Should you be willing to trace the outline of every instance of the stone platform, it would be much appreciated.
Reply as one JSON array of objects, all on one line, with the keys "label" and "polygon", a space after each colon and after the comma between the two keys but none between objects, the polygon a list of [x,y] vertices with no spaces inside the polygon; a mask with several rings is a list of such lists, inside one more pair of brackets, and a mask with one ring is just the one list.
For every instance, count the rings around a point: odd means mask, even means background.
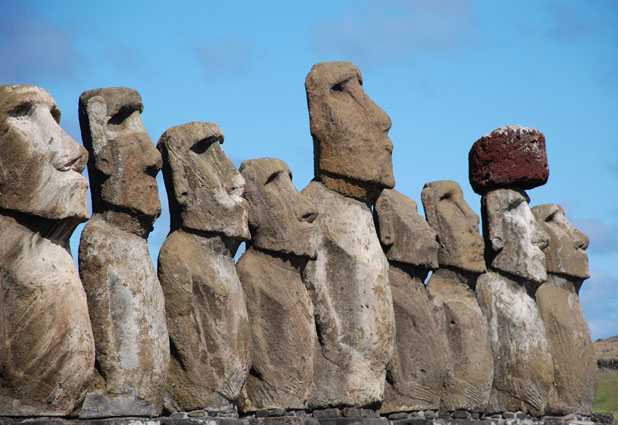
[{"label": "stone platform", "polygon": [[563,417],[555,416],[533,417],[522,412],[508,412],[490,415],[461,411],[449,412],[425,411],[392,413],[386,416],[378,416],[377,412],[368,409],[352,408],[341,409],[333,408],[308,413],[304,411],[260,411],[253,415],[245,417],[220,417],[221,413],[200,410],[196,411],[175,413],[170,416],[153,418],[127,417],[96,419],[79,419],[46,417],[30,418],[22,418],[0,417],[0,425],[18,424],[31,425],[53,424],[58,425],[191,425],[195,424],[218,425],[602,425],[615,423],[612,414],[592,414],[592,416],[568,415]]}]

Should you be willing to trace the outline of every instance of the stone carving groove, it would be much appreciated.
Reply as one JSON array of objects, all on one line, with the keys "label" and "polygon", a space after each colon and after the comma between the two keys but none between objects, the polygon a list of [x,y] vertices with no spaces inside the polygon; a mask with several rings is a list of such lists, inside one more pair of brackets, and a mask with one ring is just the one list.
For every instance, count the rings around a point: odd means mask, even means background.
[{"label": "stone carving groove", "polygon": [[[155,148],[141,121],[142,101],[138,91],[121,87],[90,90],[79,96],[79,116],[85,150],[59,127],[60,111],[48,92],[35,86],[0,86],[0,423],[11,423],[23,417],[59,416],[93,418],[172,415],[161,423],[214,417],[219,424],[267,423],[266,416],[286,416],[284,422],[330,425],[388,421],[497,418],[554,415],[590,415],[596,390],[596,366],[588,329],[577,294],[588,274],[587,238],[568,221],[561,207],[552,203],[531,208],[525,191],[546,183],[549,175],[544,134],[520,125],[500,127],[473,143],[468,157],[470,185],[481,197],[482,237],[478,217],[467,205],[458,183],[446,179],[425,184],[421,194],[426,220],[418,214],[416,202],[394,189],[390,119],[363,91],[360,69],[346,61],[314,64],[305,81],[314,156],[314,179],[299,194],[287,164],[275,158],[245,160],[238,171],[222,149],[223,133],[215,123],[192,122],[167,129]],[[163,168],[172,228],[159,253],[157,274],[146,241],[161,210],[156,175]],[[77,225],[88,220],[87,181],[80,174],[88,162],[93,215],[81,234],[78,274],[67,244]],[[233,258],[243,241],[246,249],[236,265]],[[239,421],[228,417],[249,416]]]}]

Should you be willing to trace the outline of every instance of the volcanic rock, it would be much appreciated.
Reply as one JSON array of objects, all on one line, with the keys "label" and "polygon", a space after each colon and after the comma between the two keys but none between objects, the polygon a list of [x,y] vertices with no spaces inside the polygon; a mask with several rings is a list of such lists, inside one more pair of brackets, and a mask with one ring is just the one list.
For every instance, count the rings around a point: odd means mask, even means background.
[{"label": "volcanic rock", "polygon": [[245,188],[245,182],[221,147],[224,138],[223,133],[217,124],[202,122],[192,122],[173,127],[164,132],[157,145],[163,157],[163,174],[170,204],[171,227],[172,231],[181,227],[199,231],[215,232],[234,238],[249,239],[247,204],[242,198]]},{"label": "volcanic rock", "polygon": [[87,197],[88,182],[81,174],[87,160],[87,154],[84,148],[69,137],[59,126],[60,112],[53,98],[45,90],[34,86],[0,86],[0,416],[63,416],[71,414],[83,400],[94,366],[94,343],[85,294],[69,249],[69,239],[78,223],[88,220]]},{"label": "volcanic rock", "polygon": [[548,401],[554,375],[552,359],[545,329],[538,307],[533,298],[528,294],[524,285],[502,274],[491,271],[481,275],[477,281],[476,293],[479,304],[487,320],[489,327],[489,335],[494,361],[494,380],[487,412],[519,411],[528,412],[536,416],[543,416]]},{"label": "volcanic rock", "polygon": [[159,252],[158,271],[166,302],[166,311],[172,354],[167,391],[170,398],[165,407],[172,412],[201,409],[220,411],[232,409],[245,384],[251,363],[251,344],[249,323],[242,286],[235,269],[234,256],[240,243],[249,238],[248,219],[248,205],[244,197],[245,181],[221,148],[223,135],[216,123],[192,122],[168,129],[161,137],[157,145],[163,156],[163,170],[170,207],[171,231]]},{"label": "volcanic rock", "polygon": [[384,401],[381,411],[385,414],[389,412],[438,408],[445,370],[447,346],[445,330],[440,328],[423,282],[427,275],[428,271],[437,267],[437,253],[438,245],[435,232],[417,212],[417,205],[413,200],[395,190],[388,189],[383,191],[378,199],[374,210],[380,239],[385,249],[389,264],[389,278],[394,307],[396,334],[393,358],[388,365]]},{"label": "volcanic rock", "polygon": [[325,62],[314,65],[307,76],[305,84],[310,118],[310,127],[314,142],[314,155],[315,177],[329,188],[347,196],[372,204],[382,188],[392,188],[395,184],[392,166],[392,143],[388,137],[391,121],[387,114],[373,102],[363,90],[360,69],[348,62]]},{"label": "volcanic rock", "polygon": [[157,415],[161,412],[169,359],[169,344],[163,295],[150,255],[146,239],[161,211],[155,176],[161,168],[161,157],[148,136],[140,117],[143,107],[140,96],[135,90],[120,87],[93,90],[82,93],[79,103],[79,114],[83,140],[90,154],[88,165],[91,184],[94,216],[84,229],[80,243],[79,254],[80,273],[88,298],[88,304],[95,340],[97,373],[91,384],[80,414],[82,418],[117,416],[146,416]]},{"label": "volcanic rock", "polygon": [[547,278],[544,249],[548,243],[548,234],[539,226],[528,205],[528,197],[522,190],[506,189],[497,189],[489,192],[482,197],[483,231],[485,242],[485,255],[487,263],[492,268],[522,278],[532,295]]},{"label": "volcanic rock", "polygon": [[484,243],[479,231],[479,217],[469,206],[463,198],[463,193],[460,187],[455,181],[446,180],[425,183],[421,196],[427,222],[437,232],[439,245],[438,260],[441,267],[450,266],[475,273],[481,273],[487,270],[483,256],[484,250]]},{"label": "volcanic rock", "polygon": [[388,278],[388,262],[382,250],[375,229],[371,212],[365,203],[351,199],[329,189],[319,182],[313,181],[301,193],[318,208],[318,215],[314,223],[319,229],[317,248],[317,260],[309,262],[305,270],[304,279],[313,302],[318,338],[316,345],[314,382],[308,403],[309,408],[323,408],[331,406],[374,406],[382,402],[387,364],[392,356],[395,331],[393,304]]},{"label": "volcanic rock", "polygon": [[253,351],[252,369],[244,392],[239,403],[242,410],[246,412],[262,409],[305,409],[314,375],[314,348],[316,341],[313,303],[301,278],[308,259],[316,259],[316,245],[317,227],[313,224],[318,212],[307,200],[303,198],[293,184],[290,170],[282,160],[268,158],[262,158],[242,162],[240,170],[247,183],[246,195],[249,205],[249,222],[252,238],[247,250],[239,260],[237,268],[245,293],[250,322]]},{"label": "volcanic rock", "polygon": [[474,143],[469,153],[469,179],[473,189],[477,193],[482,195],[488,191],[494,189],[509,187],[524,189],[531,189],[546,183],[549,176],[545,139],[544,135],[536,129],[517,125],[501,127],[484,136]]},{"label": "volcanic rock", "polygon": [[583,280],[589,276],[588,259],[584,250],[588,247],[588,239],[569,222],[560,206],[553,204],[535,206],[532,210],[539,223],[550,236],[548,248],[546,252],[547,260],[548,281],[542,284],[536,292],[536,299],[546,330],[554,365],[554,382],[548,405],[548,414],[563,415],[570,413],[590,415],[594,403],[597,384],[597,366],[589,328],[586,322],[577,293]]}]

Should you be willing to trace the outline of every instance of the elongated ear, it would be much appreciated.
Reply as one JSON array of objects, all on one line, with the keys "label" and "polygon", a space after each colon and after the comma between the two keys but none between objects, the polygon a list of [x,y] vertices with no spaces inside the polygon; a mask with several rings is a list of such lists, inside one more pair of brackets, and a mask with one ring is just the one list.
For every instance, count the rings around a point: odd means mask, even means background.
[{"label": "elongated ear", "polygon": [[505,243],[504,227],[503,225],[505,210],[505,206],[503,200],[498,196],[494,194],[486,196],[486,205],[485,205],[488,224],[486,224],[489,236],[489,242],[491,243],[491,247],[494,252],[498,252],[504,247]]}]

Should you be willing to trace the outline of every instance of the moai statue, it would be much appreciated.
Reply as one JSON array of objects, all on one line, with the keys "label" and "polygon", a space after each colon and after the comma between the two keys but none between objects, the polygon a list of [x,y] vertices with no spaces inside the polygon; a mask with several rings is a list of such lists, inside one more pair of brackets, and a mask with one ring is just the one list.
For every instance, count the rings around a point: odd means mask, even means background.
[{"label": "moai statue", "polygon": [[559,205],[547,204],[531,208],[540,226],[549,234],[549,245],[546,252],[548,279],[536,292],[536,301],[543,319],[554,364],[554,381],[548,404],[547,413],[553,415],[565,415],[569,413],[590,414],[595,398],[597,383],[597,365],[589,329],[582,310],[578,295],[582,282],[589,277],[588,259],[585,250],[588,246],[588,238],[574,227],[564,215],[564,211]]},{"label": "moai statue", "polygon": [[83,92],[79,100],[79,115],[83,141],[90,154],[88,165],[92,195],[93,217],[84,229],[80,242],[79,257],[80,274],[86,290],[96,349],[96,374],[92,381],[80,415],[84,418],[112,416],[156,416],[161,412],[169,359],[169,342],[165,319],[165,309],[163,295],[148,248],[147,237],[161,211],[155,177],[161,167],[161,157],[149,138],[140,117],[143,106],[140,95],[134,90],[127,88],[106,88]]},{"label": "moai statue", "polygon": [[319,209],[315,224],[318,228],[317,259],[308,263],[304,275],[314,306],[318,339],[316,344],[314,385],[308,400],[309,408],[319,409],[330,406],[377,406],[383,399],[386,366],[392,356],[395,330],[392,300],[388,277],[388,263],[377,236],[370,208],[383,188],[395,186],[392,168],[392,144],[387,134],[390,127],[390,118],[363,92],[361,74],[357,67],[347,62],[316,63],[307,76],[306,87],[314,149],[315,178],[303,191],[303,195]]},{"label": "moai statue", "polygon": [[493,380],[493,356],[488,334],[488,326],[477,301],[475,292],[477,277],[486,271],[484,256],[484,243],[479,231],[479,218],[464,200],[461,188],[455,181],[443,180],[425,184],[421,196],[427,221],[437,234],[439,244],[438,257],[439,268],[433,273],[427,285],[427,290],[432,297],[440,315],[442,326],[446,330],[448,345],[448,355],[447,370],[441,395],[440,410],[451,411],[462,409],[470,411],[484,412],[488,404]]},{"label": "moai statue", "polygon": [[85,293],[69,249],[69,238],[78,224],[88,220],[87,196],[88,182],[81,174],[87,161],[87,152],[59,127],[60,111],[53,98],[44,90],[36,86],[10,85],[0,87],[0,416],[62,416],[72,414],[82,401],[94,369],[94,346]]},{"label": "moai statue", "polygon": [[[537,287],[547,279],[543,249],[547,246],[548,236],[537,223],[528,205],[529,199],[522,188],[532,188],[544,183],[548,176],[544,136],[535,129],[518,126],[506,126],[496,130],[475,142],[469,154],[470,181],[475,191],[482,195],[483,234],[485,239],[485,256],[489,271],[478,278],[476,290],[479,304],[487,320],[494,359],[494,379],[488,411],[523,411],[539,416],[544,414],[553,378],[553,365],[545,330],[538,307],[533,297]],[[536,181],[534,176],[545,176]]]},{"label": "moai statue", "polygon": [[301,277],[309,259],[316,259],[316,229],[312,223],[316,217],[316,209],[303,199],[293,184],[291,171],[282,160],[268,158],[243,161],[240,170],[247,183],[246,197],[249,203],[249,224],[252,237],[247,249],[238,262],[237,269],[245,294],[251,327],[253,354],[252,368],[239,404],[244,412],[266,409],[305,409],[314,374],[314,349],[316,338],[313,304]]},{"label": "moai statue", "polygon": [[430,409],[439,409],[440,394],[446,369],[447,347],[446,332],[440,326],[427,293],[424,283],[429,271],[438,267],[438,243],[436,239],[436,233],[417,212],[417,205],[413,200],[393,189],[385,189],[377,200],[374,210],[379,237],[389,262],[389,276],[394,308],[396,333],[394,355],[387,368],[384,402],[381,409],[381,413]]},{"label": "moai statue", "polygon": [[240,244],[249,237],[247,201],[243,198],[245,183],[243,178],[222,149],[223,133],[215,123],[191,122],[167,130],[161,137],[157,146],[163,156],[163,171],[170,207],[171,230],[160,251],[158,263],[159,278],[165,295],[167,320],[172,354],[168,379],[166,408],[172,412],[205,409],[211,411],[228,411],[232,409],[246,381],[251,361],[250,331],[244,295],[234,264],[234,256]]}]

